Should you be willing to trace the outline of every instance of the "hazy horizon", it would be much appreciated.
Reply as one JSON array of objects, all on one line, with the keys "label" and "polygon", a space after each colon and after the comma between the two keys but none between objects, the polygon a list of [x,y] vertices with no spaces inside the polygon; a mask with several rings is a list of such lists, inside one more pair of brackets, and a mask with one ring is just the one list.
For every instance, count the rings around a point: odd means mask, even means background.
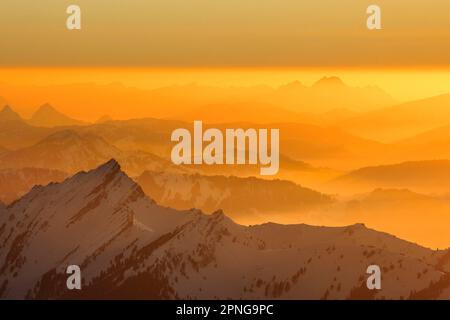
[{"label": "hazy horizon", "polygon": [[373,2],[356,0],[324,0],[309,2],[289,0],[280,5],[278,0],[213,2],[205,0],[187,1],[178,0],[150,1],[130,0],[124,4],[119,1],[77,1],[82,13],[82,29],[74,32],[65,29],[66,9],[73,2],[54,0],[33,1],[29,0],[4,0],[0,5],[0,34],[4,48],[0,66],[69,66],[199,67],[350,67],[369,68],[428,67],[441,68],[450,66],[450,21],[446,13],[450,10],[450,2],[442,0],[421,1],[417,0],[377,1],[382,10],[382,30],[371,31],[366,28],[366,9]]},{"label": "hazy horizon", "polygon": [[[334,76],[339,77],[348,87],[378,87],[393,98],[394,104],[424,99],[450,93],[450,71],[442,70],[389,69],[375,70],[310,68],[296,69],[264,68],[211,69],[195,68],[182,69],[174,68],[141,69],[135,68],[23,68],[0,68],[0,87],[13,88],[8,92],[0,91],[0,95],[26,117],[30,117],[39,106],[47,102],[67,113],[86,121],[94,121],[108,112],[99,113],[89,116],[83,111],[83,106],[70,107],[71,101],[59,94],[55,91],[47,97],[37,92],[35,97],[20,94],[20,89],[38,87],[57,88],[61,86],[78,85],[105,86],[113,84],[120,84],[128,88],[135,88],[143,90],[150,90],[174,86],[183,86],[195,84],[201,86],[223,88],[248,88],[265,86],[276,89],[291,83],[298,82],[309,87],[324,77]],[[361,105],[360,108],[348,108],[355,112],[366,111]],[[314,111],[298,108],[297,112]],[[131,115],[127,118],[132,118],[140,115]],[[56,94],[58,98],[51,99]]]}]

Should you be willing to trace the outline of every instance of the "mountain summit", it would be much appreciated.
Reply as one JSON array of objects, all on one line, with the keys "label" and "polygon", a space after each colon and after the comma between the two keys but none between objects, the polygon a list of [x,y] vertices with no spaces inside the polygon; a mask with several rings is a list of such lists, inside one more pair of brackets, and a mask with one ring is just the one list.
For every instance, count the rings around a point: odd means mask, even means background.
[{"label": "mountain summit", "polygon": [[81,125],[85,124],[84,122],[77,120],[71,118],[58,111],[52,106],[47,103],[43,105],[35,112],[30,120],[31,125],[46,127],[69,126]]},{"label": "mountain summit", "polygon": [[8,105],[5,105],[1,111],[0,112],[0,121],[20,121],[24,120]]},{"label": "mountain summit", "polygon": [[[52,278],[52,271],[64,270],[66,264],[77,264],[83,268],[83,277],[88,283],[105,271],[112,260],[106,263],[110,258],[130,253],[136,245],[141,248],[189,219],[192,214],[179,212],[157,206],[150,198],[146,197],[139,186],[122,171],[118,162],[113,159],[95,169],[77,174],[61,183],[53,183],[46,186],[36,186],[27,194],[10,205],[0,216],[0,241],[2,245],[0,252],[0,297],[22,298],[29,297],[40,297],[51,294],[47,289],[47,285],[60,286],[57,278]],[[14,234],[8,235],[12,226]],[[20,216],[20,224],[16,224]]]},{"label": "mountain summit", "polygon": [[335,76],[329,76],[331,77],[324,76],[326,77],[322,77],[321,79],[314,83],[313,87],[317,88],[320,87],[333,87],[335,88],[340,87],[344,88],[347,87],[345,83],[340,78]]}]

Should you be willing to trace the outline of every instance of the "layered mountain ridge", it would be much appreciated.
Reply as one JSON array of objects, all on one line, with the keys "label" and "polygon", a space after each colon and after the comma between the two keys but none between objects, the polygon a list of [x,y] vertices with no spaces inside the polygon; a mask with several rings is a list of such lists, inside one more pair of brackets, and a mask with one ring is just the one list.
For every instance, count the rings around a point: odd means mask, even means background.
[{"label": "layered mountain ridge", "polygon": [[[249,227],[236,224],[221,211],[207,215],[196,209],[181,211],[161,206],[145,195],[140,187],[123,172],[116,160],[111,160],[96,169],[78,173],[63,182],[33,188],[30,192],[0,212],[0,242],[3,249],[0,253],[0,298],[28,299],[45,298],[91,298],[202,299],[249,298],[258,299],[269,298],[302,299],[412,298],[422,293],[434,298],[448,297],[446,251],[433,251],[367,228],[360,224],[344,227],[316,227],[304,225],[279,225],[271,223]],[[381,265],[383,272],[383,289],[375,292],[365,289],[366,267],[371,264]],[[66,286],[66,267],[74,264],[80,266],[82,274],[82,290],[69,291]],[[436,284],[440,284],[439,290],[434,290]]]},{"label": "layered mountain ridge", "polygon": [[218,175],[210,176],[195,174],[168,172],[154,172],[146,171],[135,180],[142,186],[146,194],[152,197],[158,202],[164,205],[179,209],[186,209],[193,206],[207,212],[213,211],[220,208],[224,210],[234,219],[242,223],[250,220],[252,225],[257,222],[264,222],[275,218],[275,214],[284,215],[295,212],[298,221],[302,215],[315,208],[333,203],[334,199],[329,196],[286,180],[267,180],[251,177],[222,176]]},{"label": "layered mountain ridge", "polygon": [[69,126],[86,125],[87,123],[82,121],[76,120],[69,117],[58,111],[52,106],[48,102],[39,107],[39,109],[34,113],[29,121],[29,123],[35,126],[46,127]]}]

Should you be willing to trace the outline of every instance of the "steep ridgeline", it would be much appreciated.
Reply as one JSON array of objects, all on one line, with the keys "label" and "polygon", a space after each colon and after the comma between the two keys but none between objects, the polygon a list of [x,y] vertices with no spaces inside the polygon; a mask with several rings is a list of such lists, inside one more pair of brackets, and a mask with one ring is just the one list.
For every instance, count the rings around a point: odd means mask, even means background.
[{"label": "steep ridgeline", "polygon": [[291,213],[295,212],[298,216],[316,208],[333,203],[333,199],[328,196],[286,180],[268,180],[251,177],[244,178],[232,176],[228,177],[219,175],[211,176],[170,172],[152,172],[146,171],[136,180],[142,187],[145,193],[163,205],[179,209],[198,208],[205,212],[211,212],[222,208],[231,217],[239,221],[251,221],[251,225],[256,222],[267,221],[275,214]]},{"label": "steep ridgeline", "polygon": [[[269,224],[247,227],[236,224],[219,211],[211,215],[204,215],[199,210],[180,211],[160,206],[144,195],[140,187],[122,172],[117,162],[111,161],[86,173],[79,173],[61,183],[33,188],[29,193],[0,212],[0,298],[54,298],[146,298],[150,299],[177,298],[276,298],[299,299],[326,298],[386,298],[415,297],[440,298],[446,295],[447,279],[446,252],[430,250],[366,228],[362,225],[335,228]],[[371,264],[378,264],[383,270],[383,289],[378,292],[365,290],[366,267]],[[69,291],[66,287],[66,267],[75,264],[82,269],[82,290]]]},{"label": "steep ridgeline", "polygon": [[38,110],[34,113],[32,117],[29,121],[29,123],[35,126],[42,127],[48,127],[69,126],[74,126],[87,125],[87,123],[79,120],[73,119],[58,111],[54,107],[47,103],[41,106],[40,106]]}]

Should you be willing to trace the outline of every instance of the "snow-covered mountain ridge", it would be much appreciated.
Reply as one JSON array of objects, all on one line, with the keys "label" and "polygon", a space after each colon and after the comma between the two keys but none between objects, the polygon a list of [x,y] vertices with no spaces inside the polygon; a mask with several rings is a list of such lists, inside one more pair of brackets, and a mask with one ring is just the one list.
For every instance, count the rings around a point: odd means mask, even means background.
[{"label": "snow-covered mountain ridge", "polygon": [[[394,299],[419,297],[434,298],[450,298],[448,275],[450,268],[448,251],[434,251],[367,228],[360,224],[343,227],[319,227],[304,225],[280,225],[270,223],[249,227],[236,224],[221,211],[208,215],[196,209],[181,211],[161,206],[145,195],[139,185],[123,173],[114,159],[91,171],[78,173],[62,182],[36,187],[23,197],[4,208],[0,207],[0,298],[19,299],[103,298],[188,299],[248,298],[253,299],[273,298],[296,299],[332,299],[381,298]],[[382,291],[370,291],[365,288],[366,267],[377,263],[382,269]],[[82,290],[69,291],[66,286],[66,267],[74,264],[80,266],[82,274]]]}]

